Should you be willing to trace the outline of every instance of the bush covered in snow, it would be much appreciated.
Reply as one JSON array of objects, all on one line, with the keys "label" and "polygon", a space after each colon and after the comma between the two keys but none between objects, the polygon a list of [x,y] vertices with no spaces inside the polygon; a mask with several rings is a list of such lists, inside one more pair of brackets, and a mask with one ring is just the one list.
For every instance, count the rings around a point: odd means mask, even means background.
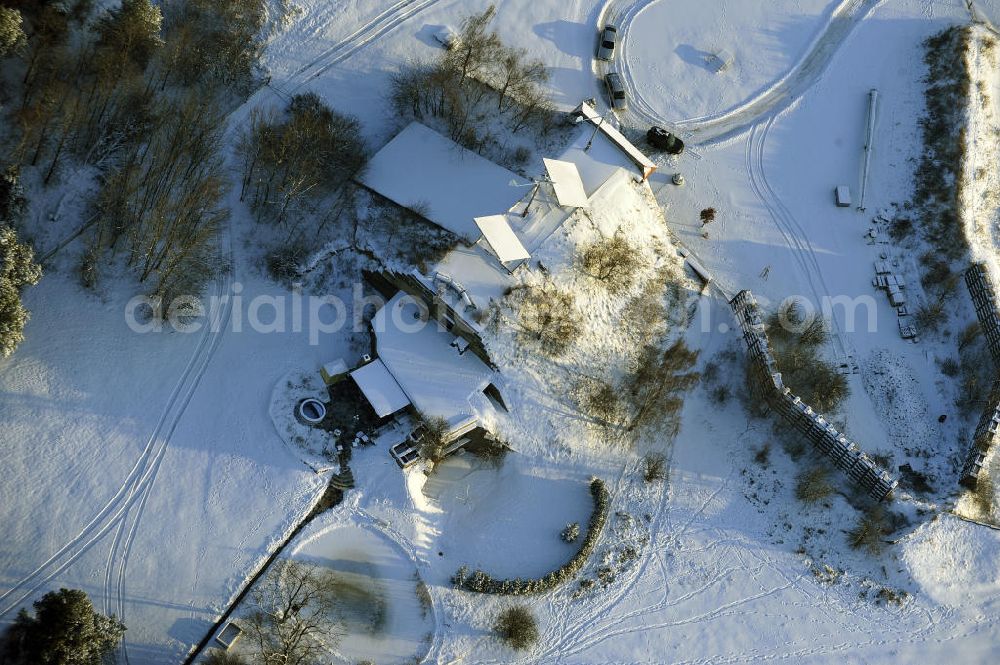
[{"label": "bush covered in snow", "polygon": [[563,541],[567,543],[573,543],[578,539],[580,532],[580,527],[578,522],[574,522],[566,525],[566,527],[561,532],[560,536]]},{"label": "bush covered in snow", "polygon": [[589,521],[587,532],[576,555],[560,568],[538,579],[495,579],[483,571],[477,570],[470,574],[465,566],[458,570],[452,579],[452,583],[458,588],[473,592],[506,595],[521,595],[547,592],[557,587],[577,575],[595,549],[601,532],[607,520],[610,504],[610,495],[603,480],[596,478],[591,481],[590,490],[594,504],[594,508]]},{"label": "bush covered in snow", "polygon": [[806,403],[820,413],[828,413],[836,410],[849,393],[847,378],[839,372],[836,366],[821,356],[821,347],[829,338],[827,323],[819,317],[808,319],[798,304],[794,302],[783,307],[771,317],[768,327],[768,337],[772,347],[772,352],[785,384],[793,390]]},{"label": "bush covered in snow", "polygon": [[500,614],[494,626],[495,631],[502,641],[512,648],[520,650],[529,648],[535,644],[540,636],[535,617],[527,607],[522,605],[517,605],[506,609]]},{"label": "bush covered in snow", "polygon": [[652,482],[662,480],[666,478],[667,470],[666,459],[664,455],[657,453],[649,453],[643,457],[642,464],[643,476],[644,482]]},{"label": "bush covered in snow", "polygon": [[829,470],[825,467],[818,466],[801,472],[796,478],[795,493],[796,498],[805,503],[815,503],[830,496],[834,491],[829,479]]}]

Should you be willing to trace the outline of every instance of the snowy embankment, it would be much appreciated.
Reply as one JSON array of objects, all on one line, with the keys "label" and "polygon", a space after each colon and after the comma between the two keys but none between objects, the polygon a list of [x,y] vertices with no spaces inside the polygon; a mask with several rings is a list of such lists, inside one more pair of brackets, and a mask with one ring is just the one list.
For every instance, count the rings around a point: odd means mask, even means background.
[{"label": "snowy embankment", "polygon": [[1000,262],[997,258],[997,250],[1000,246],[1000,165],[996,158],[1000,150],[1000,117],[997,112],[1000,98],[1000,44],[996,35],[983,25],[972,26],[966,58],[972,84],[970,88],[966,112],[967,117],[965,162],[963,166],[960,213],[970,247],[973,260],[986,263],[995,280],[1000,278]]}]

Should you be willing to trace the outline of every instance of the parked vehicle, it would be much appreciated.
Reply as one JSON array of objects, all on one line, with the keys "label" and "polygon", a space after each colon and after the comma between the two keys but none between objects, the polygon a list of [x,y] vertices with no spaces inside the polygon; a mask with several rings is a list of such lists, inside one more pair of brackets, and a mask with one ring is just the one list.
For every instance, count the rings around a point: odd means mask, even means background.
[{"label": "parked vehicle", "polygon": [[605,75],[605,82],[607,89],[610,103],[614,111],[622,111],[628,108],[624,83],[619,73],[612,72]]},{"label": "parked vehicle", "polygon": [[443,47],[448,50],[455,48],[457,46],[459,39],[459,34],[453,27],[445,25],[438,28],[433,34],[433,38]]},{"label": "parked vehicle", "polygon": [[655,148],[662,150],[672,155],[676,155],[682,153],[684,149],[684,144],[681,139],[661,127],[656,126],[652,126],[647,132],[646,138],[648,143]]},{"label": "parked vehicle", "polygon": [[614,56],[617,40],[617,28],[613,25],[607,24],[601,33],[597,53],[597,58],[606,61],[612,61]]}]

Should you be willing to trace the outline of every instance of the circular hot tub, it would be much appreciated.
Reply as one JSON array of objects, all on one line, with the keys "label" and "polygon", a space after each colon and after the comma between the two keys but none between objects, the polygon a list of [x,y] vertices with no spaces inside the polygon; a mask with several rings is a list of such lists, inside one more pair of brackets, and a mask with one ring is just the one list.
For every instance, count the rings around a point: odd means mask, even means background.
[{"label": "circular hot tub", "polygon": [[302,401],[298,407],[298,415],[304,422],[315,425],[323,421],[326,415],[326,407],[320,400],[313,398],[309,398]]}]

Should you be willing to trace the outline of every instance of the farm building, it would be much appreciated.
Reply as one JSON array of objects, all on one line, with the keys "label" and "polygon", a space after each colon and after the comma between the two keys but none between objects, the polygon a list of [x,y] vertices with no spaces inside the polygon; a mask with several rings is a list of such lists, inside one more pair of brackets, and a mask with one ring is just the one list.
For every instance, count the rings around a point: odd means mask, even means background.
[{"label": "farm building", "polygon": [[412,211],[470,243],[482,236],[474,221],[475,217],[508,211],[525,193],[524,187],[511,186],[511,182],[527,184],[523,178],[463,147],[421,123],[413,121],[372,157],[359,182],[365,187]]}]

